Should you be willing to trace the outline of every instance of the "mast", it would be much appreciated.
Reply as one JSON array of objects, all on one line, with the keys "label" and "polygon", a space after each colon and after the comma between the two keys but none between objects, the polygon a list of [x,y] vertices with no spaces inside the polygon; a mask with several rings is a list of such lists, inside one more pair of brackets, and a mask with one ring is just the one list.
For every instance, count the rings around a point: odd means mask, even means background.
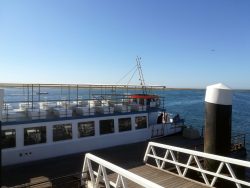
[{"label": "mast", "polygon": [[143,94],[147,94],[145,83],[145,82],[141,66],[141,57],[136,56],[138,57],[136,59],[137,67],[139,74],[140,85],[142,86]]}]

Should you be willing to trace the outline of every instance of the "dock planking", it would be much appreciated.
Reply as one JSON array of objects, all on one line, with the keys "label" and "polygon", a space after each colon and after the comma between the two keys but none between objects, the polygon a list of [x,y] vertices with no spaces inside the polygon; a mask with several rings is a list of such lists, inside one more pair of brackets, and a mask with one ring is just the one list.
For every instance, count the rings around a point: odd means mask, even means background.
[{"label": "dock planking", "polygon": [[[201,183],[185,178],[184,178],[172,173],[157,169],[149,165],[144,165],[128,169],[129,171],[142,177],[159,185],[164,187],[173,188],[199,188],[210,187]],[[131,181],[126,179],[126,183],[128,187],[139,188],[143,187],[139,185],[134,182]],[[116,180],[117,176],[118,175],[113,173],[113,174],[108,175],[109,180],[114,181]]]}]

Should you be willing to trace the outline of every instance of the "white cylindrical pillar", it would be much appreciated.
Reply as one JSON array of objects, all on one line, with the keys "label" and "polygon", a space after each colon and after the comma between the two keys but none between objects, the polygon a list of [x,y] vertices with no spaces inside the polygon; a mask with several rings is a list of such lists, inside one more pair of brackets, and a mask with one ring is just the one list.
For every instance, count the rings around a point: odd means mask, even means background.
[{"label": "white cylindrical pillar", "polygon": [[218,84],[208,86],[206,90],[205,103],[205,122],[204,145],[204,152],[209,153],[226,156],[230,155],[231,143],[231,131],[232,109],[232,89],[220,83]]}]

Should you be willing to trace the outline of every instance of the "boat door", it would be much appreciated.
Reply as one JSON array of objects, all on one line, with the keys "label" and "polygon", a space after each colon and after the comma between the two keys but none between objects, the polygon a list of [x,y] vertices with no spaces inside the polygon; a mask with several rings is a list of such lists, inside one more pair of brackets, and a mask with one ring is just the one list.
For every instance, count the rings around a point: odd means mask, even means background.
[{"label": "boat door", "polygon": [[158,113],[157,120],[153,125],[152,123],[152,129],[151,138],[159,137],[164,136],[164,133],[166,120],[165,118],[166,116],[165,112],[161,112],[159,115]]},{"label": "boat door", "polygon": [[151,138],[161,137],[164,136],[164,124],[162,123],[160,124],[156,124],[152,125],[152,129]]}]

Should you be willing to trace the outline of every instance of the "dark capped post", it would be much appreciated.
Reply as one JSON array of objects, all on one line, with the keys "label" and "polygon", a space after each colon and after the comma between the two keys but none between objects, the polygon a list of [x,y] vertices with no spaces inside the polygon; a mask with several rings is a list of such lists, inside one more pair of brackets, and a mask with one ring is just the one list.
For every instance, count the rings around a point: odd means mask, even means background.
[{"label": "dark capped post", "polygon": [[[226,156],[230,156],[231,142],[231,131],[232,109],[232,89],[220,83],[213,85],[207,86],[206,90],[205,101],[205,123],[204,146],[204,152],[219,155]],[[205,164],[207,169],[214,170],[217,166],[216,162],[211,161],[207,160]]]}]

